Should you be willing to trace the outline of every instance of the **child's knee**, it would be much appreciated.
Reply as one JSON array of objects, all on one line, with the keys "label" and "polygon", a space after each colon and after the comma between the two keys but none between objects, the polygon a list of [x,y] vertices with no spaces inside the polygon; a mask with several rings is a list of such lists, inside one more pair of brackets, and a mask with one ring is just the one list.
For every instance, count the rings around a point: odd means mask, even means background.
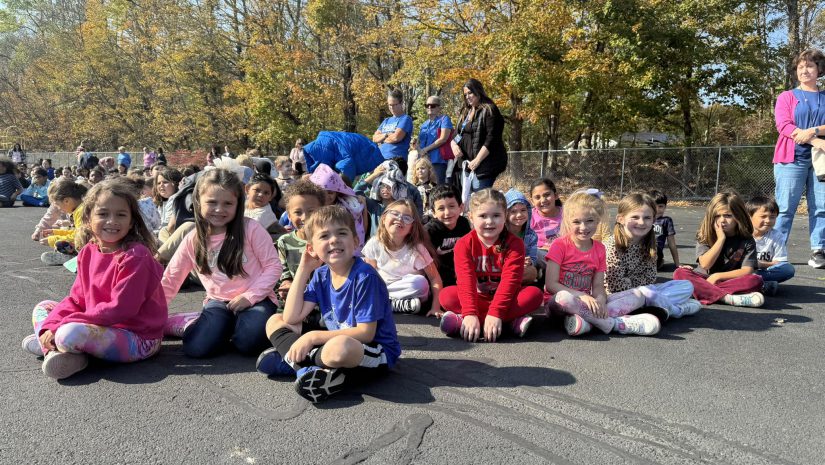
[{"label": "child's knee", "polygon": [[89,337],[89,327],[81,323],[66,323],[58,328],[54,335],[54,342],[57,349],[61,352],[70,352],[77,353],[82,352],[81,348],[85,345]]},{"label": "child's knee", "polygon": [[325,365],[332,367],[337,367],[353,365],[353,363],[357,364],[361,357],[363,357],[363,344],[352,337],[340,335],[333,338],[323,345],[322,360]]}]

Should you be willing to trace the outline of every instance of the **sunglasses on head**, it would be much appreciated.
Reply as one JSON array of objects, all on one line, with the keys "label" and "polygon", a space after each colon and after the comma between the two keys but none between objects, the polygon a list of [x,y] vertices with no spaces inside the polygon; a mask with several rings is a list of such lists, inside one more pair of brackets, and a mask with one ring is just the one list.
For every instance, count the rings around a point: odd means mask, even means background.
[{"label": "sunglasses on head", "polygon": [[399,219],[406,225],[412,224],[415,219],[411,216],[406,214],[402,214],[402,213],[396,210],[388,210],[387,213],[390,216],[395,219]]},{"label": "sunglasses on head", "polygon": [[436,108],[440,107],[440,104],[432,103],[428,103],[424,106],[427,108]]}]

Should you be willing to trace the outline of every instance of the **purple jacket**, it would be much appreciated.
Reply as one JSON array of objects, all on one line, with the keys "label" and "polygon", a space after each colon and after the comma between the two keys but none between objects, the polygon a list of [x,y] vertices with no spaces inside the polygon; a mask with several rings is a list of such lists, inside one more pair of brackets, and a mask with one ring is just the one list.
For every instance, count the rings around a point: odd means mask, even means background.
[{"label": "purple jacket", "polygon": [[779,136],[776,144],[773,163],[790,163],[794,161],[795,153],[795,144],[791,134],[797,127],[795,123],[794,116],[795,108],[798,102],[792,91],[788,90],[783,92],[778,96],[775,107],[775,121]]}]

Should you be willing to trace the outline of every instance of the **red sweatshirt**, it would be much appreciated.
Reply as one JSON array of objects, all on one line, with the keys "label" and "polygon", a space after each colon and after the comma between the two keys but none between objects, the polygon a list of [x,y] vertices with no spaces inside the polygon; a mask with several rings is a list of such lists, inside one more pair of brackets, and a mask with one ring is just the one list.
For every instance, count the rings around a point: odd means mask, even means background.
[{"label": "red sweatshirt", "polygon": [[475,229],[457,241],[454,251],[455,270],[459,297],[462,303],[462,316],[479,315],[478,299],[492,299],[487,314],[500,318],[502,313],[513,305],[520,289],[524,270],[525,248],[522,240],[508,232],[505,249],[502,253],[498,244],[488,248],[478,238]]},{"label": "red sweatshirt", "polygon": [[77,276],[69,295],[53,308],[42,325],[41,334],[47,330],[54,332],[63,324],[75,322],[129,330],[144,339],[161,339],[168,314],[168,309],[161,284],[163,268],[153,257],[149,249],[140,244],[132,245],[128,250],[102,254],[93,242],[80,249]]}]

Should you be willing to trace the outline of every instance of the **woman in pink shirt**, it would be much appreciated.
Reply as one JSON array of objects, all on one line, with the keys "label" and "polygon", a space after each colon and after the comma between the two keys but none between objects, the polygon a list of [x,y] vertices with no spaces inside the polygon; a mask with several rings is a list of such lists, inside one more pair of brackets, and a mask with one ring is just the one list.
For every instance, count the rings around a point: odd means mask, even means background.
[{"label": "woman in pink shirt", "polygon": [[229,340],[243,354],[257,354],[271,345],[265,334],[265,323],[276,311],[274,286],[281,276],[282,268],[270,236],[258,222],[244,217],[244,191],[242,182],[236,174],[223,169],[213,169],[206,172],[198,179],[193,196],[195,229],[186,236],[172,258],[163,276],[162,285],[168,303],[172,300],[191,271],[195,270],[206,292],[206,298],[201,312],[170,315],[164,334],[182,337],[184,353],[192,357],[206,357],[216,354]]},{"label": "woman in pink shirt", "polygon": [[60,302],[44,301],[36,306],[33,315],[35,333],[24,339],[22,348],[37,355],[45,355],[42,370],[49,378],[62,379],[86,368],[89,356],[116,362],[132,362],[150,357],[160,350],[164,325],[168,314],[168,307],[160,284],[163,268],[153,257],[155,250],[155,238],[143,222],[137,201],[130,187],[118,179],[97,183],[84,198],[80,234],[87,245],[82,248],[77,261],[77,277],[68,296]]},{"label": "woman in pink shirt", "polygon": [[807,197],[811,248],[812,254],[808,263],[812,268],[825,269],[825,182],[818,180],[813,168],[812,157],[812,148],[825,149],[825,105],[825,90],[820,90],[816,81],[825,74],[825,56],[820,50],[812,49],[801,53],[793,60],[798,86],[782,93],[778,96],[775,109],[776,126],[779,133],[774,156],[775,198],[780,210],[775,227],[788,241],[794,217],[803,192]]}]

